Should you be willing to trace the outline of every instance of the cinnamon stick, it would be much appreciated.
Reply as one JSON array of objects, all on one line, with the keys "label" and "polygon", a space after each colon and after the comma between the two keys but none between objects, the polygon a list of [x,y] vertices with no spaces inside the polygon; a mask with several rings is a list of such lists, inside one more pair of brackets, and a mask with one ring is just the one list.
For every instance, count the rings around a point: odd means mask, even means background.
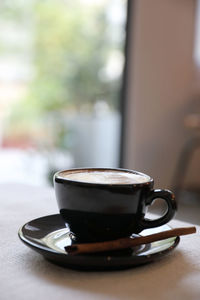
[{"label": "cinnamon stick", "polygon": [[191,234],[196,232],[196,228],[194,227],[185,227],[181,228],[177,228],[157,233],[145,236],[136,237],[132,238],[133,237],[121,238],[116,240],[101,242],[92,243],[78,244],[74,244],[70,246],[65,247],[65,250],[69,253],[73,255],[85,253],[91,253],[109,251],[129,248],[144,244],[146,244],[157,241],[173,237]]}]

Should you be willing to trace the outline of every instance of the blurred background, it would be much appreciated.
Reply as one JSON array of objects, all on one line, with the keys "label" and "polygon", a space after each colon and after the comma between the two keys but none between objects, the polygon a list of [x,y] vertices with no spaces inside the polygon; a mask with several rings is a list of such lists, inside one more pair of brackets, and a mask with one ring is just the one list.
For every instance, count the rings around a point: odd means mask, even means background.
[{"label": "blurred background", "polygon": [[127,1],[123,0],[100,0],[96,1],[84,0],[47,0],[43,1],[35,0],[28,1],[22,0],[13,1],[3,0],[0,4],[0,119],[1,124],[0,137],[0,181],[10,181],[34,184],[47,184],[52,181],[52,175],[55,171],[72,167],[101,166],[118,166],[119,160],[121,124],[120,93],[122,86],[122,75],[124,63],[125,32]]},{"label": "blurred background", "polygon": [[[52,184],[52,175],[56,170],[74,167],[121,167],[138,170],[151,175],[155,180],[155,186],[174,190],[183,213],[187,212],[189,222],[195,213],[198,221],[199,208],[200,128],[200,1],[156,0],[149,1],[135,0],[43,0],[18,1],[1,0],[0,7],[0,183],[20,183],[38,186],[47,186]],[[194,203],[194,211],[189,214]]]}]

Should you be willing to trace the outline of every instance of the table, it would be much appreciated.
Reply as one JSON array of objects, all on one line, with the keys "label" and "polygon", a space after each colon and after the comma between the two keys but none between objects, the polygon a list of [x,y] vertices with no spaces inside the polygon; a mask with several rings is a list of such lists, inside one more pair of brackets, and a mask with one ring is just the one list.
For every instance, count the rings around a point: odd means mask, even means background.
[{"label": "table", "polygon": [[[67,269],[62,268],[44,260],[42,256],[25,246],[19,239],[17,235],[19,227],[28,221],[49,214],[54,214],[58,212],[54,192],[52,188],[42,188],[16,184],[2,184],[0,187],[1,203],[0,220],[1,244],[0,249],[0,300],[7,300],[13,299],[18,300],[42,300],[46,299],[50,300],[69,299],[83,300],[110,299],[124,299],[149,300],[153,299],[166,300],[170,299],[183,300],[200,300],[200,243],[199,228],[197,225],[197,234],[182,237],[179,245],[171,254],[156,262],[128,270],[104,272],[86,272]],[[190,224],[174,220],[169,223],[174,227],[183,226],[190,226]]]}]

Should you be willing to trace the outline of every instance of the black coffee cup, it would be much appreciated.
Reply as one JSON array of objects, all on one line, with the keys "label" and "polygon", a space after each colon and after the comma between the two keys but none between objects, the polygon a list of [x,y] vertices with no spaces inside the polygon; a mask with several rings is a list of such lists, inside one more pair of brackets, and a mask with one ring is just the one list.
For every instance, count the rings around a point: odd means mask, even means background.
[{"label": "black coffee cup", "polygon": [[[98,241],[111,240],[132,235],[134,233],[138,233],[145,229],[160,226],[170,221],[173,217],[176,210],[176,206],[174,194],[170,190],[153,189],[153,179],[148,175],[135,171],[123,169],[93,168],[83,168],[81,169],[73,169],[57,172],[54,176],[54,186],[59,209],[62,217],[77,241],[82,242],[93,242]],[[166,203],[168,208],[166,213],[157,219],[150,220],[145,218],[145,214],[149,205],[151,205],[156,198],[162,198]]]}]

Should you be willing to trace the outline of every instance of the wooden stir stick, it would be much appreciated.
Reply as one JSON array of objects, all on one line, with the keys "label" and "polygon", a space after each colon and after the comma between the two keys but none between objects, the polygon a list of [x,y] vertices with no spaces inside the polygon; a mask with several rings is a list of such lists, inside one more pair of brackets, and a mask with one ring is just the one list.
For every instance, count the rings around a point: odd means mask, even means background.
[{"label": "wooden stir stick", "polygon": [[134,238],[130,237],[109,241],[92,243],[78,244],[74,244],[70,246],[65,247],[65,250],[69,253],[73,255],[85,253],[91,253],[109,251],[129,248],[144,244],[146,244],[157,241],[173,237],[191,234],[196,232],[196,228],[194,227],[185,227],[181,228],[177,228],[157,233],[145,236],[136,237]]}]

